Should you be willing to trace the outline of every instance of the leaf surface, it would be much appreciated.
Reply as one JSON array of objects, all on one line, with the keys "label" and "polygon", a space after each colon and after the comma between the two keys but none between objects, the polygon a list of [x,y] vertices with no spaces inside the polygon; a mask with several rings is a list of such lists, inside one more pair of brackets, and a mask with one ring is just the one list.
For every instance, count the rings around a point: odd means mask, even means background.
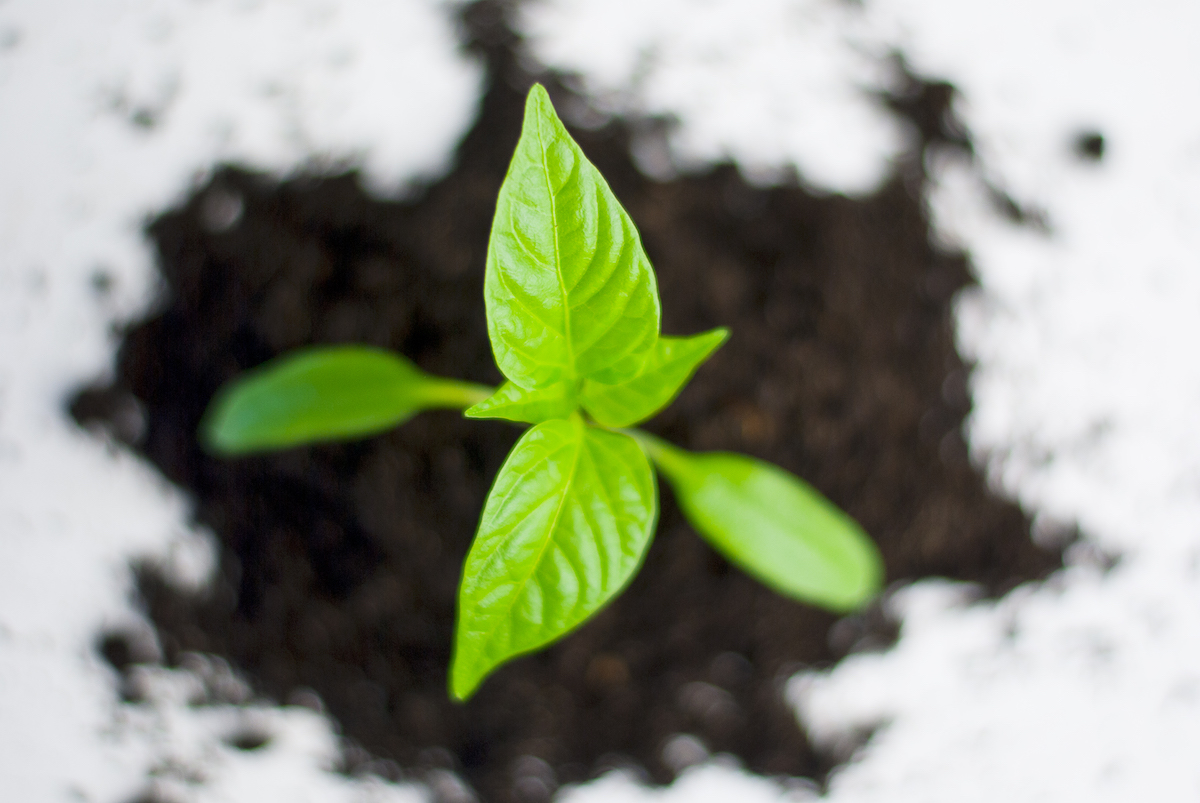
[{"label": "leaf surface", "polygon": [[580,403],[597,422],[609,427],[628,427],[651,417],[669,404],[679,393],[695,371],[728,337],[728,329],[720,328],[694,336],[681,338],[661,336],[648,354],[638,374],[622,383],[611,385],[590,380],[586,381],[580,395]]},{"label": "leaf surface", "polygon": [[497,364],[507,379],[524,388],[539,388],[560,381],[575,382],[590,375],[608,382],[619,382],[636,373],[640,356],[654,344],[660,325],[660,307],[654,274],[633,223],[596,168],[590,163],[559,120],[543,87],[535,85],[528,94],[522,132],[499,195],[489,241],[485,279],[485,296],[489,335]]},{"label": "leaf surface", "polygon": [[304,443],[362,437],[392,428],[424,409],[466,407],[489,395],[490,388],[431,376],[398,354],[364,346],[340,346],[304,349],[265,364],[223,387],[211,402],[201,426],[201,438],[207,447],[218,454],[231,455],[286,448]]},{"label": "leaf surface", "polygon": [[505,461],[488,496],[477,534],[465,562],[459,594],[454,656],[451,671],[451,694],[465,700],[492,670],[514,656],[534,650],[562,636],[592,615],[625,586],[639,565],[648,546],[657,514],[657,492],[652,469],[643,451],[631,437],[586,426],[578,416],[542,422],[526,432]]},{"label": "leaf surface", "polygon": [[681,508],[698,532],[736,564],[768,586],[785,595],[839,612],[857,609],[878,591],[883,573],[882,561],[874,544],[857,523],[799,478],[773,465],[741,455],[722,453],[691,454],[639,432],[637,436],[672,486]]},{"label": "leaf surface", "polygon": [[464,415],[469,418],[497,418],[520,422],[537,423],[554,418],[566,418],[578,407],[573,385],[566,382],[560,382],[537,389],[525,389],[511,382],[505,382],[493,395],[464,411]]}]

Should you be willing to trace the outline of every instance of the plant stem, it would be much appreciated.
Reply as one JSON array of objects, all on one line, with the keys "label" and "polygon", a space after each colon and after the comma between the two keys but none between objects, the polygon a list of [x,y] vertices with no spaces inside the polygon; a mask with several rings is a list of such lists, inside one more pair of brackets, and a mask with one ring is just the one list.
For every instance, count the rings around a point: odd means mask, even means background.
[{"label": "plant stem", "polygon": [[688,465],[685,451],[641,430],[633,428],[621,428],[612,430],[627,435],[637,441],[650,459],[667,475],[674,476],[685,472]]},{"label": "plant stem", "polygon": [[496,392],[496,388],[467,382],[438,378],[438,382],[432,383],[422,392],[429,407],[438,407],[452,409],[465,409],[488,398]]}]

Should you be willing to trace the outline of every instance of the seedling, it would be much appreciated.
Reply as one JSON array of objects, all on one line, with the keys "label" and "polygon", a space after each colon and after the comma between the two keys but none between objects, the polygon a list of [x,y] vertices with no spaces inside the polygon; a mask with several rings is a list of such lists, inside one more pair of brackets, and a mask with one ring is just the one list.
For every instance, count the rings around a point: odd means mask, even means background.
[{"label": "seedling", "polygon": [[856,523],[800,479],[770,464],[735,454],[686,452],[632,427],[669,405],[699,366],[728,338],[725,328],[683,338],[660,335],[660,305],[654,273],[630,217],[560,122],[544,89],[538,84],[528,94],[522,132],[498,199],[488,247],[484,290],[489,337],[496,362],[507,381],[497,389],[431,376],[395,353],[358,346],[314,348],[283,356],[221,390],[202,424],[202,440],[216,453],[232,455],[379,433],[431,407],[464,409],[467,418],[498,418],[532,425],[509,453],[488,495],[476,535],[462,571],[450,684],[451,695],[466,700],[498,665],[560,639],[598,611],[628,584],[643,560],[657,520],[658,496],[652,462],[671,484],[681,507],[695,529],[730,560],[781,594],[836,611],[854,610],[876,592],[883,572],[876,548]]}]

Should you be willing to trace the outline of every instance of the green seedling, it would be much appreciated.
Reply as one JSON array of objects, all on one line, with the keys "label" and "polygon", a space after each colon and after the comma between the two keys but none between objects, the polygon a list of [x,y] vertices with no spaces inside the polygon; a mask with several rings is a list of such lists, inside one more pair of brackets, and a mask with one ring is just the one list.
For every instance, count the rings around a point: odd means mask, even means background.
[{"label": "green seedling", "polygon": [[484,288],[489,338],[505,383],[497,389],[431,376],[395,353],[358,346],[313,348],[279,358],[224,388],[213,402],[201,430],[204,443],[216,453],[234,455],[326,440],[357,438],[386,430],[429,408],[458,408],[469,418],[497,418],[532,425],[516,443],[493,483],[463,569],[449,687],[453,697],[466,700],[498,665],[560,639],[601,609],[629,583],[643,560],[658,517],[658,493],[652,463],[672,486],[681,508],[696,530],[731,561],[781,594],[838,612],[858,608],[878,590],[882,572],[879,554],[858,525],[803,481],[775,466],[732,453],[692,454],[632,428],[670,404],[699,366],[728,338],[724,328],[684,338],[660,334],[660,305],[654,273],[630,217],[561,123],[540,84],[528,94],[523,129],[498,199],[488,249]]}]

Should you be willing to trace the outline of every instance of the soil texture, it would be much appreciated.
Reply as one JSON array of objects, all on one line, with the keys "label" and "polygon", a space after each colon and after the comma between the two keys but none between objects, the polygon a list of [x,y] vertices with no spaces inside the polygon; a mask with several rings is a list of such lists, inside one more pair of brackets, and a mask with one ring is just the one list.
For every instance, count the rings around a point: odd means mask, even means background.
[{"label": "soil texture", "polygon": [[[838,757],[815,754],[782,696],[784,680],[799,668],[827,665],[850,651],[886,647],[894,632],[879,608],[841,619],[780,597],[733,568],[689,529],[664,483],[659,529],[639,577],[613,604],[562,643],[499,670],[467,705],[450,701],[446,688],[458,575],[492,479],[521,429],[500,421],[468,421],[452,412],[428,413],[378,438],[231,461],[213,459],[196,444],[196,427],[213,392],[228,379],[284,351],[310,343],[367,343],[398,350],[432,373],[499,384],[486,335],[482,290],[486,243],[496,196],[519,132],[528,75],[501,5],[477,3],[463,13],[464,40],[489,68],[488,88],[450,174],[398,202],[366,196],[354,174],[273,180],[245,169],[223,166],[187,202],[149,225],[166,287],[156,313],[126,330],[114,385],[82,391],[71,404],[78,421],[105,423],[195,497],[197,518],[218,535],[222,549],[219,580],[206,595],[184,596],[150,571],[140,572],[140,588],[170,664],[196,653],[222,657],[250,678],[257,693],[282,701],[320,698],[347,738],[347,769],[368,765],[427,779],[457,772],[488,803],[547,800],[557,787],[621,765],[662,783],[707,751],[731,754],[759,774],[821,778]],[[725,325],[734,333],[675,403],[646,428],[690,450],[737,450],[776,463],[806,479],[859,521],[881,547],[890,583],[934,575],[975,582],[992,594],[1055,569],[1061,556],[1032,546],[1027,514],[991,493],[961,439],[970,368],[955,352],[950,301],[972,281],[966,258],[933,250],[920,200],[924,148],[970,146],[948,122],[949,86],[915,83],[891,103],[920,133],[892,180],[867,199],[814,194],[797,181],[766,189],[749,185],[730,164],[660,182],[645,178],[630,159],[631,144],[652,145],[662,126],[613,120],[573,131],[635,220],[658,275],[666,334],[687,334]],[[584,103],[557,75],[539,75],[569,123],[589,119]]]}]

